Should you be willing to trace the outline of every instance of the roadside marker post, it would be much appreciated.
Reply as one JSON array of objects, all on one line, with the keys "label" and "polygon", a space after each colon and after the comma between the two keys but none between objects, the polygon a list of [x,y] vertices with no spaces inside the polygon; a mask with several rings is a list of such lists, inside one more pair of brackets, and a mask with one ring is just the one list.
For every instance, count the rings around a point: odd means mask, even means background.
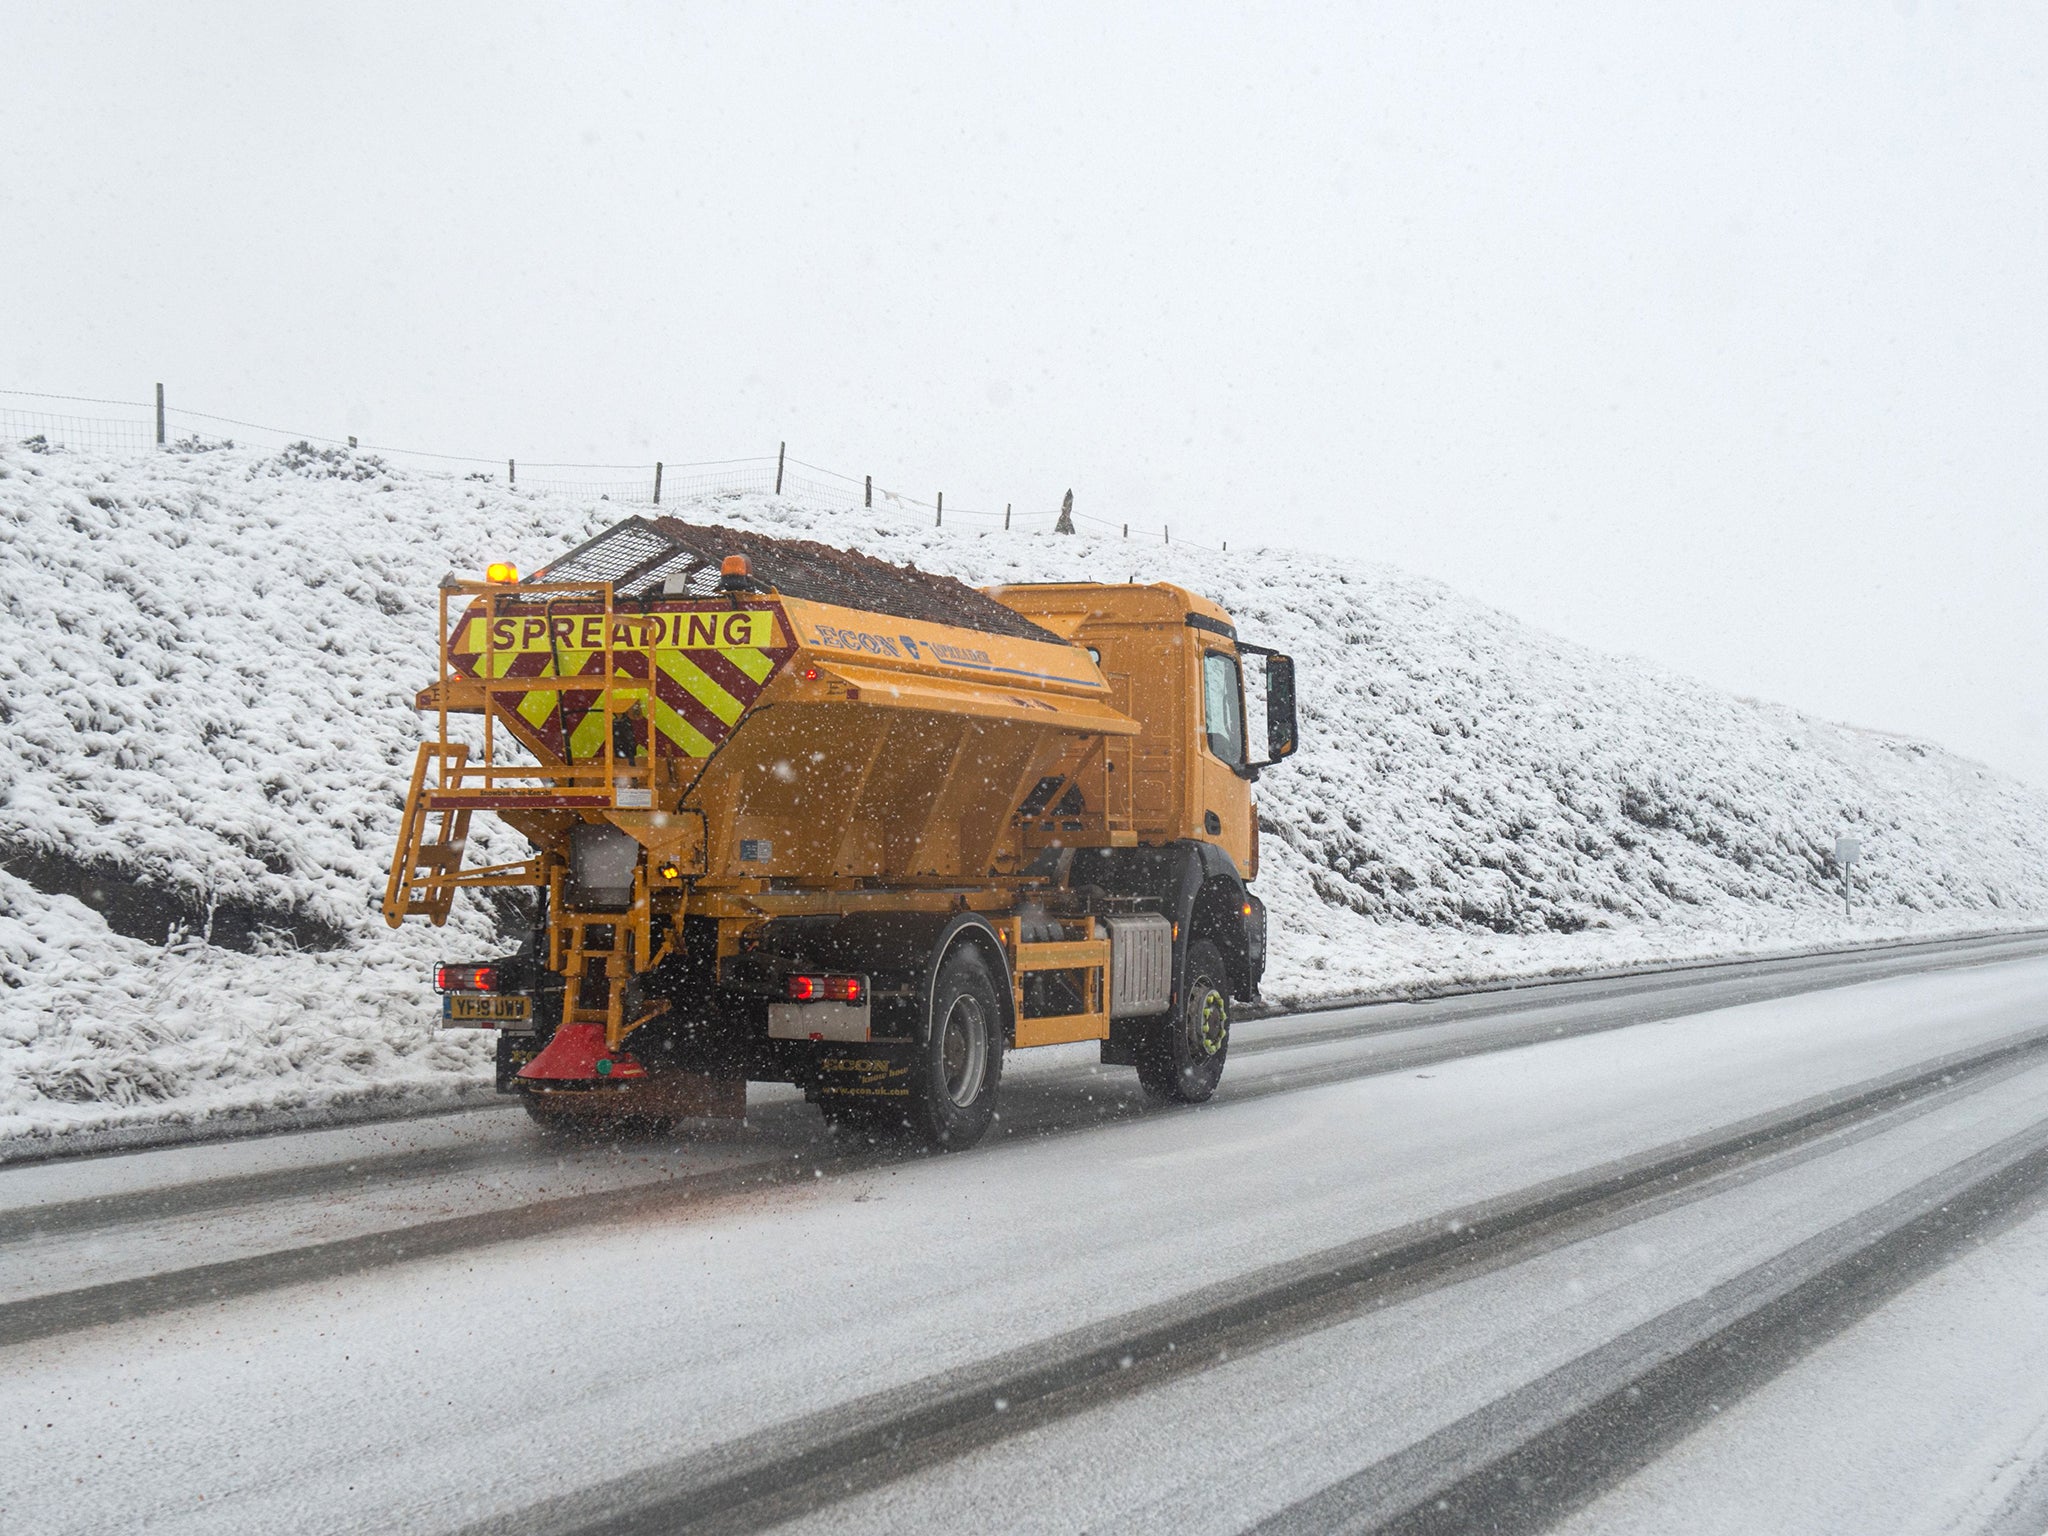
[{"label": "roadside marker post", "polygon": [[1842,873],[1845,918],[1850,915],[1853,884],[1852,867],[1860,856],[1860,843],[1857,838],[1841,833],[1836,839],[1834,851],[1835,860]]}]

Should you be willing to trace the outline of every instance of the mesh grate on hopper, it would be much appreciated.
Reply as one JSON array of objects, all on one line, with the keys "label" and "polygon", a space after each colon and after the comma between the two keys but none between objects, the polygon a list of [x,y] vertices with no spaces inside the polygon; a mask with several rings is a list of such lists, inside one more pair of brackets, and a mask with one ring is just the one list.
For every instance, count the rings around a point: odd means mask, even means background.
[{"label": "mesh grate on hopper", "polygon": [[728,555],[746,555],[756,579],[776,591],[796,598],[996,634],[1061,643],[1060,638],[960,581],[807,540],[780,539],[746,530],[631,517],[602,532],[529,577],[529,581],[610,581],[616,600],[642,600],[661,596],[675,577],[688,597],[712,596],[718,593],[722,560]]}]

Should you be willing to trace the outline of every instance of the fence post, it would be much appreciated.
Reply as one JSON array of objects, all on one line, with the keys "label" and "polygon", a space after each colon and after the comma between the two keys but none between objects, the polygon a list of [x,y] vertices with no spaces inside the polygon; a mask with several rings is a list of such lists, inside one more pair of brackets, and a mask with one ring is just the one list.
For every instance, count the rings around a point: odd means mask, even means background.
[{"label": "fence post", "polygon": [[657,461],[655,467],[653,495],[653,506],[660,506],[663,475],[663,465],[661,461]]},{"label": "fence post", "polygon": [[1006,504],[1004,528],[1007,532],[1011,526],[1011,504]]},{"label": "fence post", "polygon": [[784,473],[784,460],[786,452],[786,441],[780,444],[778,450],[777,468],[774,493],[779,496],[782,492]]},{"label": "fence post", "polygon": [[155,388],[155,440],[157,446],[162,447],[166,444],[165,386],[159,381]]},{"label": "fence post", "polygon": [[937,495],[935,527],[943,527],[943,491],[939,491]]},{"label": "fence post", "polygon": [[508,458],[508,486],[512,487],[516,487],[516,461]]},{"label": "fence post", "polygon": [[868,474],[865,479],[864,507],[872,508],[872,496],[873,492],[872,475]]},{"label": "fence post", "polygon": [[1170,545],[1170,526],[1166,525],[1162,525],[1162,535],[1163,543]]},{"label": "fence post", "polygon": [[1127,540],[1129,536],[1128,531],[1128,524],[1126,521],[1122,526],[1122,537]]}]

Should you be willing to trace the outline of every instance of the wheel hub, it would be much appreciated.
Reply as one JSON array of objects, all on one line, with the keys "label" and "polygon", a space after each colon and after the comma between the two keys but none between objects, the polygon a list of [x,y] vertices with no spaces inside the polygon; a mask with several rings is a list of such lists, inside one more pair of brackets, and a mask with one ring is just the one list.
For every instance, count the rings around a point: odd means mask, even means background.
[{"label": "wheel hub", "polygon": [[978,1002],[972,996],[962,996],[955,999],[946,1016],[940,1042],[941,1062],[947,1096],[957,1107],[969,1107],[979,1095],[986,1072],[988,1055],[988,1033],[985,1015]]},{"label": "wheel hub", "polygon": [[1220,990],[1214,987],[1207,987],[1198,998],[1193,1019],[1192,1042],[1199,1057],[1213,1057],[1226,1046],[1228,1030],[1228,1004]]}]

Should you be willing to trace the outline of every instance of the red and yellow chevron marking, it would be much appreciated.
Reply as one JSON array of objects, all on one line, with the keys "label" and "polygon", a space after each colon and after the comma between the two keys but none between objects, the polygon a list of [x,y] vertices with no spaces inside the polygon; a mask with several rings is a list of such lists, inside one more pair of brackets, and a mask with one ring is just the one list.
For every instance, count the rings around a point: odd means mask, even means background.
[{"label": "red and yellow chevron marking", "polygon": [[[657,757],[708,757],[720,745],[794,650],[785,618],[776,606],[736,609],[726,603],[673,601],[613,613],[613,678],[627,683],[610,689],[614,715],[629,711],[640,746],[651,740]],[[449,665],[459,676],[504,679],[592,678],[592,687],[496,691],[492,707],[528,745],[573,762],[598,761],[606,749],[603,705],[605,660],[602,605],[586,600],[563,600],[548,606],[529,600],[480,602],[459,622],[449,644]]]}]

